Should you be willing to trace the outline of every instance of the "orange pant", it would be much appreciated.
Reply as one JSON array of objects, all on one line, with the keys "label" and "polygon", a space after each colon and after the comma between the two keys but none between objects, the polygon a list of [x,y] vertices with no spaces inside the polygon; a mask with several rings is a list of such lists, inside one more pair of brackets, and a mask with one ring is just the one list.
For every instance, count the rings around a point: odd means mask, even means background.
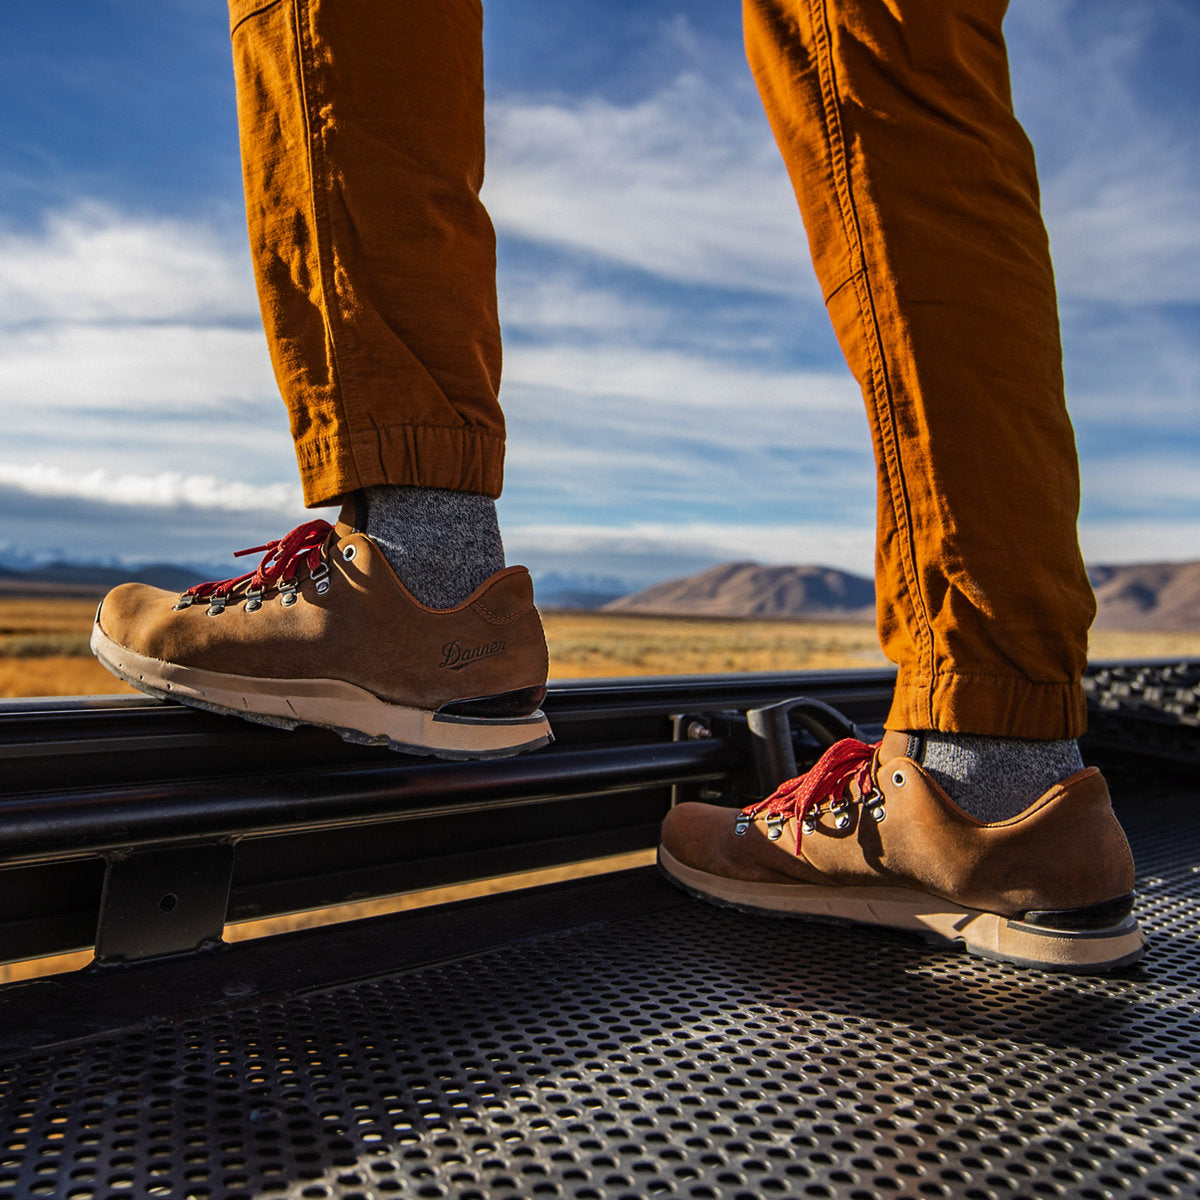
[{"label": "orange pant", "polygon": [[499,495],[502,482],[504,423],[497,401],[501,353],[496,301],[494,232],[478,196],[483,174],[482,8],[477,0],[229,0],[249,233],[265,326],[277,380],[287,403],[307,505],[320,505],[361,487],[391,482]]},{"label": "orange pant", "polygon": [[[745,0],[747,51],[802,210],[816,267],[837,336],[865,397],[878,465],[877,591],[881,641],[900,671],[889,726],[1043,738],[1077,736],[1086,721],[1080,681],[1094,606],[1075,537],[1079,471],[1064,401],[1055,293],[1031,150],[1012,111],[1001,25],[1007,0]],[[308,503],[319,504],[360,486],[389,482],[499,493],[504,425],[496,399],[500,359],[491,226],[477,199],[483,163],[481,7],[477,0],[230,0],[251,240],[272,358],[289,409]]]}]

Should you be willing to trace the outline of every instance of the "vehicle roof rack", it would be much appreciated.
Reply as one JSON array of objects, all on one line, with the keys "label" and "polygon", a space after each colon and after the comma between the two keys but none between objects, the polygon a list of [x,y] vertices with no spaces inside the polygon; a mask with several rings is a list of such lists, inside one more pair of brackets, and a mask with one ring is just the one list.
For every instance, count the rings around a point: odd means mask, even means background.
[{"label": "vehicle roof rack", "polygon": [[740,806],[793,760],[800,770],[846,729],[877,737],[894,682],[887,670],[556,683],[546,703],[558,742],[527,757],[481,763],[440,763],[347,744],[313,729],[286,733],[135,698],[4,702],[0,710],[0,957],[9,961],[95,947],[91,968],[0,986],[0,1194],[103,1200],[115,1195],[241,1198],[520,1197],[981,1196],[1195,1195],[1200,1191],[1200,1123],[1196,1122],[1200,945],[1195,933],[1200,871],[1193,772],[1200,753],[1200,662],[1104,663],[1089,672],[1089,758],[1104,765],[1139,864],[1139,911],[1152,945],[1145,963],[1108,977],[1050,977],[939,951],[883,931],[764,920],[695,903],[646,867],[227,945],[219,939],[223,924],[649,848],[666,807],[682,797]]}]

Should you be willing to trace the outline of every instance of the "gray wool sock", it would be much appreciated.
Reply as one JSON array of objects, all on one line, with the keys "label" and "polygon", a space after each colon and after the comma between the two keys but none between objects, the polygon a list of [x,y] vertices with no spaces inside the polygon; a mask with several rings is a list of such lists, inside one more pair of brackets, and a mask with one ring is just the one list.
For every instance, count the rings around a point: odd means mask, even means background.
[{"label": "gray wool sock", "polygon": [[1078,745],[1074,740],[1048,741],[930,732],[913,735],[923,741],[918,760],[927,774],[945,790],[963,810],[985,823],[1005,820],[1025,810],[1052,786],[1083,767]]},{"label": "gray wool sock", "polygon": [[366,506],[365,532],[377,542],[402,582],[417,600],[431,608],[450,608],[468,597],[485,579],[506,566],[494,500],[478,494],[407,486],[378,486],[365,489],[358,494]]}]

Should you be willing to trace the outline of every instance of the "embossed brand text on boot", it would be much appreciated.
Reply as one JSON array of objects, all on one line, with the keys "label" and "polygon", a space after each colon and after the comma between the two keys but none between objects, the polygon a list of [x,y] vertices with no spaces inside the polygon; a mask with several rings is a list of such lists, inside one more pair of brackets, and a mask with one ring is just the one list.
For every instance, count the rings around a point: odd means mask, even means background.
[{"label": "embossed brand text on boot", "polygon": [[503,651],[506,647],[506,642],[502,641],[473,646],[463,646],[459,641],[452,641],[442,646],[443,659],[438,666],[454,670],[460,670],[479,660],[490,657]]}]

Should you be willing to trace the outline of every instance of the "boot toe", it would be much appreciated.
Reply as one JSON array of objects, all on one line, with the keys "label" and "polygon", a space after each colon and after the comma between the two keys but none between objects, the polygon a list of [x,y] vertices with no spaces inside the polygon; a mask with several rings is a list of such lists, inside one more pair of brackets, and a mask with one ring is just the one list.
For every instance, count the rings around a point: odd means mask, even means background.
[{"label": "boot toe", "polygon": [[109,639],[118,644],[145,653],[154,653],[147,643],[148,635],[159,622],[163,611],[169,611],[175,601],[174,595],[148,585],[136,583],[125,583],[111,590],[102,600],[96,614],[96,624]]}]

